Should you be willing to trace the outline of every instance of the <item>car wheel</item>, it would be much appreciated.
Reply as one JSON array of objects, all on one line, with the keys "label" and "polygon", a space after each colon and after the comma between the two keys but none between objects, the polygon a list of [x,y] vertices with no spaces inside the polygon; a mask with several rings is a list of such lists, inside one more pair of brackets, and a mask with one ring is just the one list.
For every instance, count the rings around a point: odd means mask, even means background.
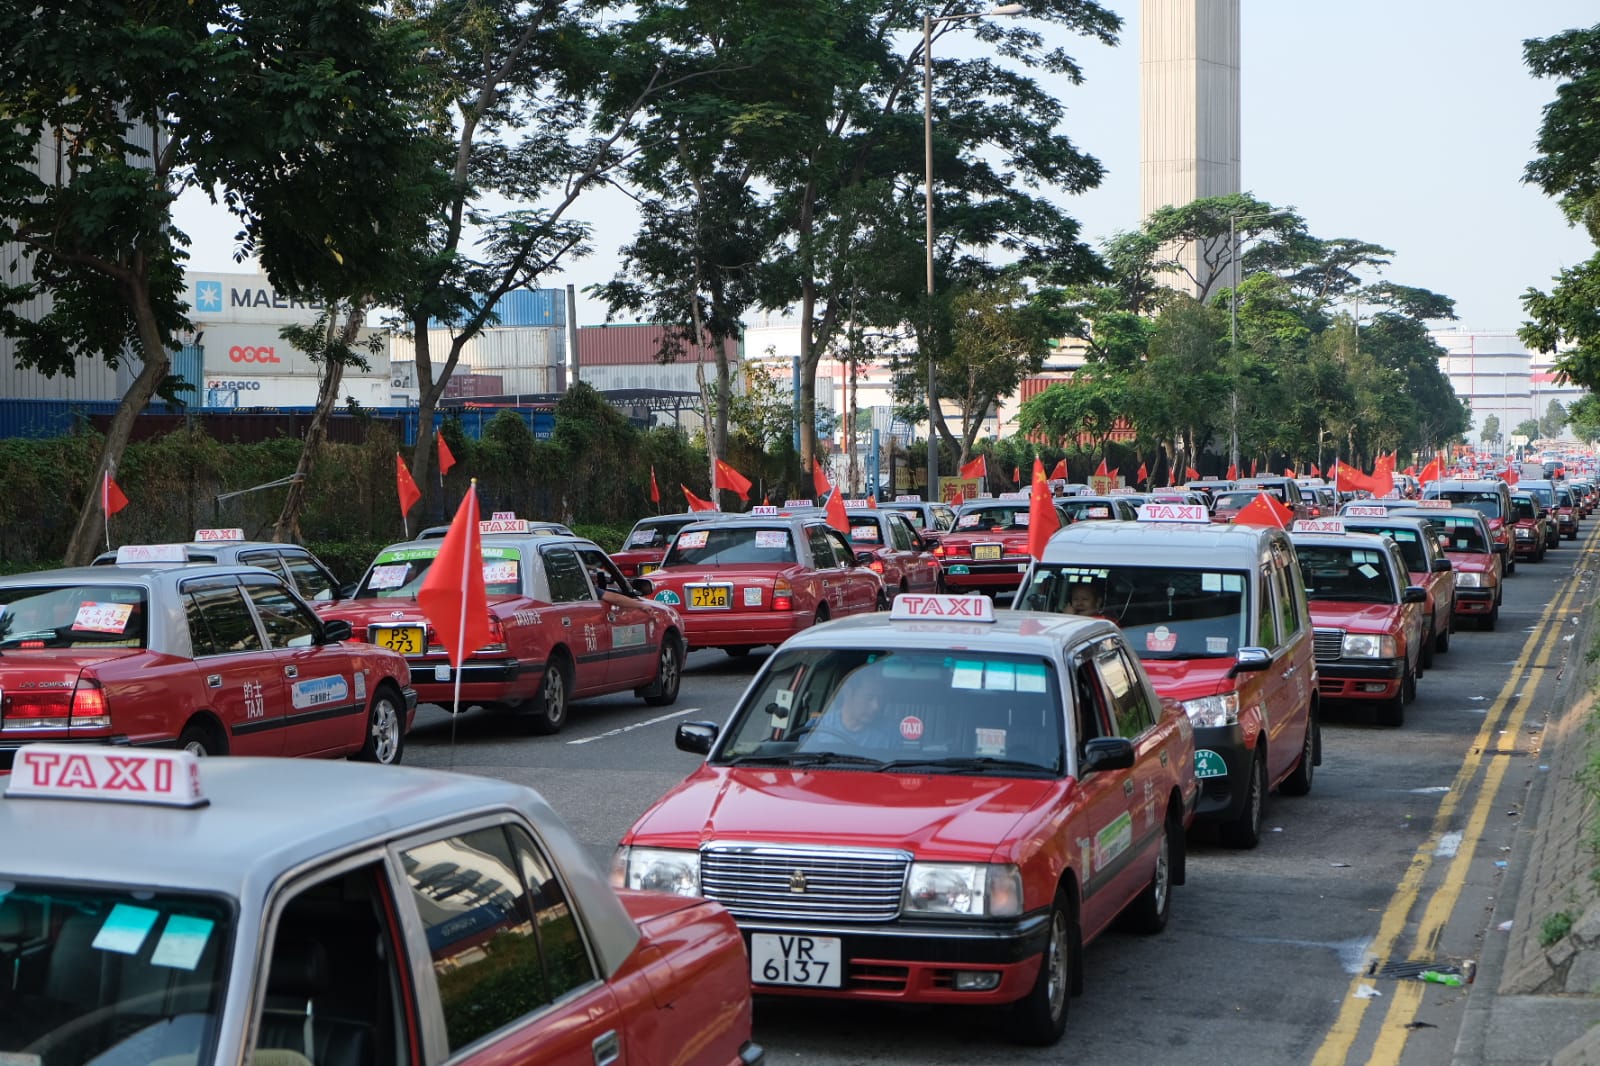
[{"label": "car wheel", "polygon": [[657,675],[654,682],[642,695],[643,701],[650,706],[667,706],[676,702],[681,684],[682,668],[682,655],[679,642],[674,633],[665,634],[659,654]]},{"label": "car wheel", "polygon": [[1392,697],[1379,703],[1377,707],[1377,724],[1384,726],[1398,728],[1404,724],[1407,681],[1414,677],[1408,672],[1407,677],[1403,678],[1400,690]]},{"label": "car wheel", "polygon": [[352,757],[356,760],[394,766],[401,761],[404,743],[405,715],[403,698],[388,685],[381,685],[375,690],[368,716],[365,741],[361,749]]},{"label": "car wheel", "polygon": [[547,663],[539,693],[536,698],[534,710],[526,715],[526,726],[531,733],[542,735],[551,735],[560,731],[568,719],[569,675],[564,659],[554,655]]},{"label": "car wheel", "polygon": [[1512,559],[1506,563],[1504,571],[1505,576],[1509,577],[1515,573],[1516,563],[1514,559]]},{"label": "car wheel", "polygon": [[1181,823],[1174,827],[1175,812],[1169,810],[1158,845],[1151,881],[1123,912],[1123,923],[1128,930],[1142,935],[1152,935],[1160,932],[1166,927],[1170,915],[1173,880],[1173,865],[1175,841],[1182,836]]},{"label": "car wheel", "polygon": [[195,722],[185,727],[178,740],[178,748],[200,757],[225,755],[227,750],[225,741],[219,738],[216,730],[203,723]]},{"label": "car wheel", "polygon": [[[1449,652],[1451,629],[1448,623],[1443,631],[1436,634],[1433,646],[1435,651],[1439,653],[1444,653]],[[1453,606],[1451,617],[1453,618]]]},{"label": "car wheel", "polygon": [[1434,662],[1435,650],[1437,643],[1437,636],[1430,622],[1429,632],[1423,640],[1421,657],[1415,675],[1420,676],[1426,668],[1431,668]]},{"label": "car wheel", "polygon": [[1073,974],[1079,950],[1077,923],[1070,902],[1059,892],[1049,915],[1049,934],[1035,982],[1027,995],[1015,1004],[1015,1022],[1010,1031],[1016,1042],[1032,1046],[1050,1046],[1058,1042],[1065,1029]]},{"label": "car wheel", "polygon": [[1402,677],[1401,686],[1401,694],[1404,704],[1410,704],[1416,700],[1418,675],[1415,671],[1408,670]]},{"label": "car wheel", "polygon": [[885,591],[879,591],[876,598],[874,610],[878,612],[884,612],[890,610],[890,599]]},{"label": "car wheel", "polygon": [[1320,739],[1320,728],[1314,708],[1309,711],[1300,759],[1293,771],[1279,786],[1279,791],[1283,794],[1293,796],[1305,796],[1312,790],[1318,743]]},{"label": "car wheel", "polygon": [[741,658],[747,656],[753,649],[749,646],[736,646],[734,647],[727,647],[723,649],[728,656],[732,658]]},{"label": "car wheel", "polygon": [[936,579],[935,586],[935,592],[940,595],[947,593],[947,584],[944,576],[941,570]]},{"label": "car wheel", "polygon": [[1500,607],[1497,602],[1489,613],[1479,618],[1479,629],[1485,631],[1493,631],[1497,624]]},{"label": "car wheel", "polygon": [[1239,815],[1233,820],[1221,825],[1220,834],[1224,844],[1239,849],[1251,849],[1257,846],[1260,840],[1267,783],[1264,755],[1259,747],[1251,761],[1244,805]]}]

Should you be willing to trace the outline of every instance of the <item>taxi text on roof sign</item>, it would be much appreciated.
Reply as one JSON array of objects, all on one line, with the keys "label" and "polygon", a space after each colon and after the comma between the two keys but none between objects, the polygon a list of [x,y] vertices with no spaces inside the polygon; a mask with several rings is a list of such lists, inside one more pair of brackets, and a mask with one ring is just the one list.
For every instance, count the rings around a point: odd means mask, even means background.
[{"label": "taxi text on roof sign", "polygon": [[1350,505],[1343,510],[1346,517],[1373,517],[1384,518],[1388,517],[1388,510],[1385,506],[1363,505]]},{"label": "taxi text on roof sign", "polygon": [[488,520],[479,521],[480,535],[516,533],[528,533],[529,522],[523,519],[494,517]]},{"label": "taxi text on roof sign", "polygon": [[1204,504],[1176,504],[1152,503],[1139,506],[1137,510],[1138,520],[1142,522],[1181,522],[1210,524],[1210,515]]},{"label": "taxi text on roof sign", "polygon": [[1454,501],[1447,499],[1428,499],[1414,502],[1414,506],[1426,509],[1451,509],[1454,505]]},{"label": "taxi text on roof sign", "polygon": [[846,510],[863,509],[867,508],[869,502],[865,499],[847,499],[843,501],[843,505]]},{"label": "taxi text on roof sign", "polygon": [[[778,507],[770,505],[758,505],[752,507],[749,513],[753,515],[762,516],[775,516],[779,514],[780,510]],[[810,501],[806,501],[804,505],[810,507]]]},{"label": "taxi text on roof sign", "polygon": [[196,529],[193,540],[197,542],[218,542],[241,541],[245,539],[243,528],[228,528],[226,529]]},{"label": "taxi text on roof sign", "polygon": [[125,564],[155,562],[187,562],[187,554],[183,544],[159,544],[155,545],[125,545],[118,548],[116,559],[117,564]]},{"label": "taxi text on roof sign", "polygon": [[65,798],[194,807],[208,803],[200,788],[198,758],[189,751],[144,751],[72,745],[29,744],[18,749],[6,793],[7,797]]},{"label": "taxi text on roof sign", "polygon": [[995,622],[993,602],[989,597],[980,595],[972,596],[962,595],[901,593],[895,597],[890,614],[891,620],[950,620]]},{"label": "taxi text on roof sign", "polygon": [[1346,531],[1342,520],[1336,519],[1303,519],[1292,522],[1292,532],[1328,534],[1344,535]]},{"label": "taxi text on roof sign", "polygon": [[816,506],[815,500],[808,498],[798,498],[794,499],[785,499],[783,507],[788,509],[801,508],[810,508]]}]

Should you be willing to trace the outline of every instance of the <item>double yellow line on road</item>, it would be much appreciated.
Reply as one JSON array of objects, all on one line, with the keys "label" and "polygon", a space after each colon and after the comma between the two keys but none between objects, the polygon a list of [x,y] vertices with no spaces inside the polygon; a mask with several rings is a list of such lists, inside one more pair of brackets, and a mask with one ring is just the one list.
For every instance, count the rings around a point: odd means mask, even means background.
[{"label": "double yellow line on road", "polygon": [[[1520,736],[1538,679],[1524,677],[1528,670],[1545,667],[1562,642],[1558,636],[1577,596],[1579,583],[1575,578],[1552,600],[1522,648],[1435,817],[1430,832],[1417,851],[1384,912],[1369,953],[1381,959],[1394,954],[1432,867],[1438,845],[1481,770],[1484,774],[1462,832],[1461,841],[1422,914],[1406,955],[1411,962],[1432,959],[1438,939],[1460,896],[1473,855],[1481,840],[1510,759],[1495,752],[1502,729],[1510,745]],[[1368,1065],[1398,1064],[1410,1032],[1404,1024],[1414,1019],[1427,986],[1422,981],[1401,980],[1394,983]],[[1347,999],[1314,1058],[1312,1066],[1344,1066],[1360,1032],[1370,999],[1356,998],[1359,987],[1371,980],[1360,974],[1351,983]],[[1582,542],[1580,561],[1594,550],[1600,526]]]}]

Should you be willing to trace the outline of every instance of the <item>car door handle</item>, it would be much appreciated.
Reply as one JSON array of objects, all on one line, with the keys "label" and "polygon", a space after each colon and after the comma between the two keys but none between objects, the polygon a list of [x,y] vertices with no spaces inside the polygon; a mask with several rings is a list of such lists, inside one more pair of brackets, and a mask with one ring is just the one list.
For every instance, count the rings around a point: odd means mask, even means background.
[{"label": "car door handle", "polygon": [[1134,791],[1134,785],[1132,779],[1125,779],[1123,783],[1123,788],[1125,795],[1131,797]]},{"label": "car door handle", "polygon": [[213,689],[222,687],[222,676],[219,674],[212,674],[207,676],[206,681],[208,687]]},{"label": "car door handle", "polygon": [[619,1061],[621,1056],[620,1047],[620,1039],[614,1030],[601,1035],[592,1042],[592,1049],[596,1066],[608,1066]]},{"label": "car door handle", "polygon": [[296,665],[287,665],[284,669],[285,676],[291,678],[296,678],[298,675],[298,669]]}]

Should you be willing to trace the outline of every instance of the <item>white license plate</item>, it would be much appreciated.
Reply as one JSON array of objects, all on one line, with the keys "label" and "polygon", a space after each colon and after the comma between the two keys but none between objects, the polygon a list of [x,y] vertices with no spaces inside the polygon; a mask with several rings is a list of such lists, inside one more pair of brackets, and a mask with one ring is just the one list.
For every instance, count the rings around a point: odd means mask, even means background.
[{"label": "white license plate", "polygon": [[438,665],[434,667],[435,682],[445,682],[451,680],[451,667],[447,665]]},{"label": "white license plate", "polygon": [[753,933],[751,937],[751,978],[753,983],[831,988],[840,988],[842,983],[842,941],[835,937],[823,937],[800,934],[767,934]]}]

